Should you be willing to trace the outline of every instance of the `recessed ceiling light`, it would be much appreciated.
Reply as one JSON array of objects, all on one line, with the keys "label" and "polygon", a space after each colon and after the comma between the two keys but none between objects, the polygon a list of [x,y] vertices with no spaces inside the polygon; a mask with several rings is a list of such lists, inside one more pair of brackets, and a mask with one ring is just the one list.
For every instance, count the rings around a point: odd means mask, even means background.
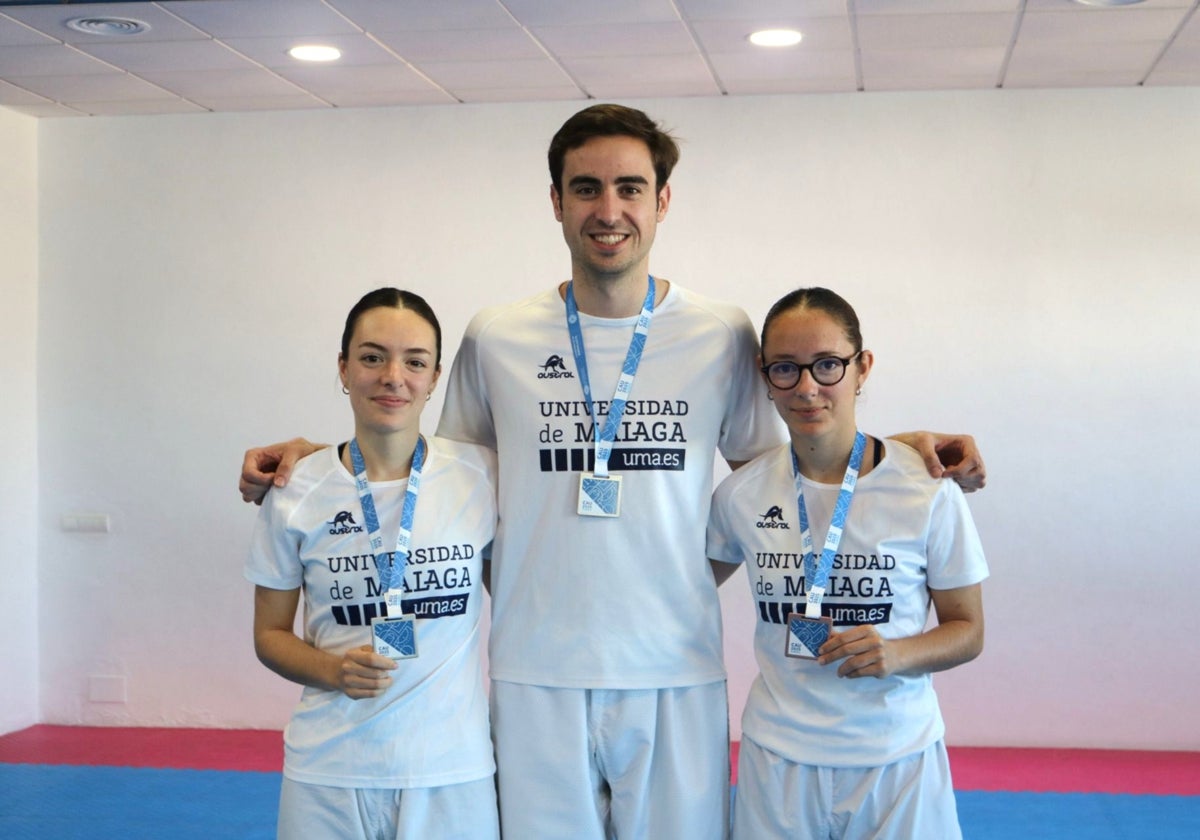
[{"label": "recessed ceiling light", "polygon": [[749,40],[754,44],[759,46],[774,47],[792,46],[802,41],[802,35],[798,30],[784,29],[769,29],[755,32],[749,36]]},{"label": "recessed ceiling light", "polygon": [[335,47],[323,45],[301,45],[290,48],[287,52],[290,56],[300,61],[321,62],[335,61],[341,57],[341,51]]},{"label": "recessed ceiling light", "polygon": [[1139,4],[1145,0],[1075,0],[1078,4],[1099,7],[1115,7]]},{"label": "recessed ceiling light", "polygon": [[110,17],[81,17],[68,20],[64,23],[68,28],[86,34],[108,36],[124,36],[141,34],[151,29],[150,24],[143,21],[130,18]]}]

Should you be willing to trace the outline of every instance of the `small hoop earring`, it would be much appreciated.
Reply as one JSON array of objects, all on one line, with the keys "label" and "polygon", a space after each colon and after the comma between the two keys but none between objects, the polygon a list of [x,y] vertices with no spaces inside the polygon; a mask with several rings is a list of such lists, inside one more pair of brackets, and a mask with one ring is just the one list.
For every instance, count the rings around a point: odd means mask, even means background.
[{"label": "small hoop earring", "polygon": [[344,385],[343,385],[341,389],[343,394],[348,396],[350,392],[348,388]]}]

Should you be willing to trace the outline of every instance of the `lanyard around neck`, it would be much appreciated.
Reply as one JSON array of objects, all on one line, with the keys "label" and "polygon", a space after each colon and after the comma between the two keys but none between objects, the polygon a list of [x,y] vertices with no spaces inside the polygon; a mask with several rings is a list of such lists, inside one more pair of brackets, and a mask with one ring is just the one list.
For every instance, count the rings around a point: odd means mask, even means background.
[{"label": "lanyard around neck", "polygon": [[607,415],[606,421],[602,431],[598,421],[590,384],[579,312],[573,290],[573,281],[568,283],[566,291],[566,314],[572,349],[584,396],[587,402],[593,422],[595,445],[595,459],[594,474],[601,477],[608,476],[608,464],[617,430],[640,363],[655,304],[655,281],[653,276],[648,276],[648,289]]},{"label": "lanyard around neck", "polygon": [[350,441],[350,453],[363,514],[379,579],[381,592],[401,591],[405,566],[410,552],[411,534],[420,487],[420,478],[426,452],[424,437],[419,437],[412,459],[402,510],[394,561],[390,564],[384,555],[382,534],[373,497],[368,483],[366,465],[356,439]]},{"label": "lanyard around neck", "polygon": [[791,449],[794,482],[797,498],[807,593],[805,615],[809,618],[820,618],[821,606],[836,553],[839,546],[848,515],[865,449],[866,437],[861,431],[857,431],[851,452],[850,459],[839,492],[819,563],[816,559],[810,526],[803,494],[803,487],[799,464],[795,451]]}]

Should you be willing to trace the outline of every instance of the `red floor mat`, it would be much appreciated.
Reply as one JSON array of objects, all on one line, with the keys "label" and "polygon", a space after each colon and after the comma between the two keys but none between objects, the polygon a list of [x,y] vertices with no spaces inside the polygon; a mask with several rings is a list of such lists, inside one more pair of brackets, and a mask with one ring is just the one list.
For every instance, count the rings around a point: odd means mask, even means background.
[{"label": "red floor mat", "polygon": [[256,771],[279,772],[282,768],[282,732],[273,730],[246,730],[155,728],[77,727],[39,725],[0,737],[0,763],[54,764]]},{"label": "red floor mat", "polygon": [[[279,772],[282,767],[282,732],[271,730],[76,727],[39,725],[0,737],[0,763],[54,764]],[[1200,752],[950,747],[949,752],[956,790],[1150,794],[1200,796]],[[736,781],[737,743],[731,752]]]}]

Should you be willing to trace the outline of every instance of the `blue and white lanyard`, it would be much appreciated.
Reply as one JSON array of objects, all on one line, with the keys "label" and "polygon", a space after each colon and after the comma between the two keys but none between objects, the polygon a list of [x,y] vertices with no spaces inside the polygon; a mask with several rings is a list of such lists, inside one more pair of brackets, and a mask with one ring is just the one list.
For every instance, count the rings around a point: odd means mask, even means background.
[{"label": "blue and white lanyard", "polygon": [[[393,563],[388,563],[383,549],[384,545],[376,509],[367,478],[366,465],[356,439],[350,441],[350,452],[365,525],[379,578],[381,590],[388,593],[387,601],[390,606],[399,606],[399,594],[402,590],[404,570],[410,553],[411,533],[420,487],[420,478],[426,451],[425,438],[419,437],[413,456],[403,504],[395,554]],[[394,589],[396,594],[395,600],[390,596]]]},{"label": "blue and white lanyard", "polygon": [[803,496],[803,487],[799,464],[795,451],[791,449],[794,482],[797,498],[807,593],[805,615],[809,618],[820,618],[821,607],[835,556],[842,536],[863,458],[866,441],[865,435],[859,430],[855,438],[848,466],[839,492],[819,563],[816,562],[813,542],[806,507]]},{"label": "blue and white lanyard", "polygon": [[591,390],[579,313],[573,290],[573,281],[568,283],[566,293],[566,314],[572,349],[584,396],[587,401],[593,422],[596,452],[595,456],[594,475],[605,478],[608,474],[608,464],[617,430],[640,363],[649,327],[653,316],[655,301],[655,279],[649,275],[647,292],[609,409],[605,425],[601,431]]}]

